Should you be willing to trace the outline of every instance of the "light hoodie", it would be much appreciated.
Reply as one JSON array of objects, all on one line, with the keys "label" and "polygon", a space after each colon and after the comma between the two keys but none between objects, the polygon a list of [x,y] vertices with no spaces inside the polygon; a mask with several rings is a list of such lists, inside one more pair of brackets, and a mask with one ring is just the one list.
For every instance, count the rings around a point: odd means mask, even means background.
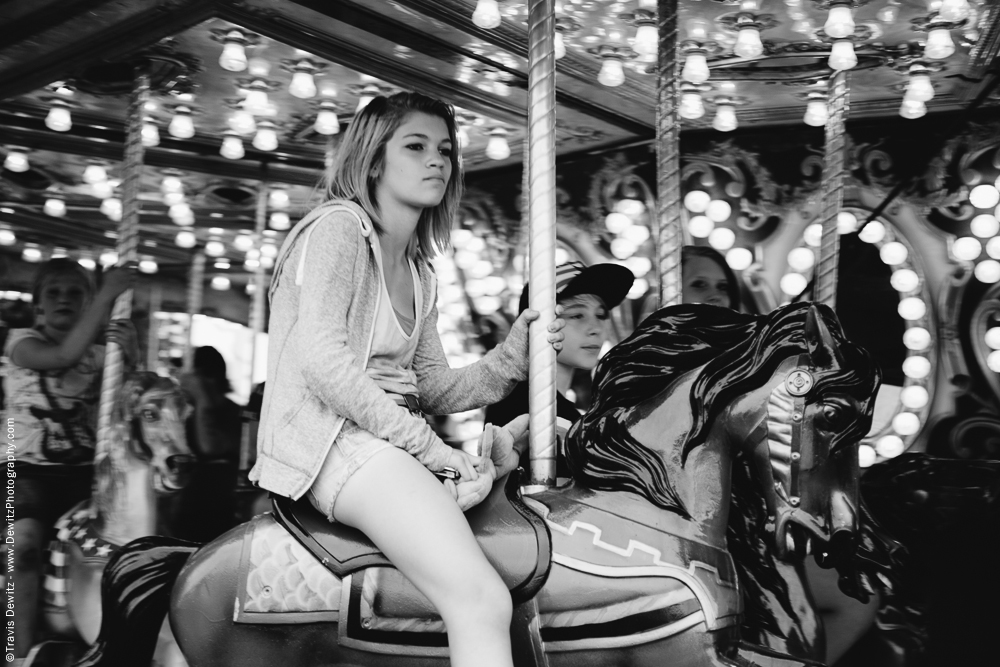
[{"label": "light hoodie", "polygon": [[[371,220],[361,207],[349,201],[331,201],[317,208],[292,229],[279,252],[269,293],[270,310],[267,375],[258,438],[258,458],[249,478],[269,491],[298,500],[311,486],[347,418],[361,428],[409,452],[430,470],[441,470],[453,453],[426,422],[395,403],[364,371],[372,347],[381,276],[371,238],[374,232]],[[437,331],[436,282],[432,268],[424,259],[416,262],[425,305],[413,365],[422,409],[429,414],[448,414],[482,407],[504,398],[527,373],[527,337],[511,336],[476,363],[456,370],[449,367]],[[307,275],[304,247],[309,258]]]}]

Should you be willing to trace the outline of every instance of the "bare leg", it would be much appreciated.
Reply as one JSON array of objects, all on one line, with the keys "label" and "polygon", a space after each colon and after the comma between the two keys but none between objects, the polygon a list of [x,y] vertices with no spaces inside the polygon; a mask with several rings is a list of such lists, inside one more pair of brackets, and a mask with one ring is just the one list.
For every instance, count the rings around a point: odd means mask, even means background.
[{"label": "bare leg", "polygon": [[433,475],[404,450],[392,448],[378,453],[350,477],[338,496],[334,512],[336,520],[362,530],[409,580],[434,604],[446,624],[452,665],[456,667],[512,667],[509,631],[512,609],[510,595],[500,577],[484,556],[456,502]]},{"label": "bare leg", "polygon": [[15,658],[26,657],[34,642],[39,612],[40,584],[44,566],[42,559],[44,544],[45,529],[42,523],[35,519],[22,519],[15,522],[13,526],[14,537],[13,552],[14,569],[13,574],[17,616],[17,623],[15,627]]}]

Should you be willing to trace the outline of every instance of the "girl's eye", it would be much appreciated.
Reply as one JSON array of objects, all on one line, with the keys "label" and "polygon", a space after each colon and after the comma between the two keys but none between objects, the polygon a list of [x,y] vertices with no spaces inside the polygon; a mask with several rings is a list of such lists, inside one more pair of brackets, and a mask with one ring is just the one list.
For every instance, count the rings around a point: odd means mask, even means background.
[{"label": "girl's eye", "polygon": [[446,157],[450,157],[451,156],[453,151],[451,147],[448,147],[440,149],[440,153],[444,156]]},{"label": "girl's eye", "polygon": [[416,150],[418,151],[423,150],[423,144],[419,143],[412,143],[408,145],[407,144],[407,148],[412,150]]}]

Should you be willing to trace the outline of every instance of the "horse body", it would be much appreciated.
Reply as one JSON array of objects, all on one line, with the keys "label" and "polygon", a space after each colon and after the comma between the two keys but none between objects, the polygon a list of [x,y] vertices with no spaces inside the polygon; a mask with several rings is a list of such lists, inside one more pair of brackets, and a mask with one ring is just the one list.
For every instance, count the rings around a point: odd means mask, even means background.
[{"label": "horse body", "polygon": [[[878,376],[864,353],[843,340],[831,312],[795,305],[764,319],[688,307],[678,316],[654,317],[610,353],[598,368],[594,407],[569,433],[568,456],[574,482],[523,499],[545,523],[551,547],[544,586],[525,601],[515,596],[514,646],[517,665],[675,665],[713,667],[748,665],[740,655],[741,588],[746,580],[727,551],[731,494],[749,492],[741,474],[754,476],[753,498],[743,499],[742,515],[756,518],[734,537],[755,548],[763,541],[782,560],[795,561],[811,549],[828,566],[838,566],[851,557],[858,516],[853,507],[857,470],[856,442],[869,426]],[[140,663],[151,650],[136,628],[154,629],[168,607],[175,636],[191,667],[239,665],[444,665],[449,663],[442,624],[421,594],[398,575],[369,562],[333,575],[330,560],[321,549],[308,550],[265,514],[198,550],[164,540],[143,540],[128,546],[113,562],[105,582],[105,602],[114,613],[82,666]],[[736,319],[698,335],[698,345],[685,338],[675,354],[662,358],[663,340],[687,336],[692,318],[700,328],[707,315]],[[824,650],[817,630],[806,621],[794,646],[806,662]],[[283,613],[259,613],[261,602]]]},{"label": "horse body", "polygon": [[101,577],[109,559],[120,545],[157,532],[156,494],[180,489],[184,482],[185,464],[191,460],[184,429],[184,420],[187,409],[186,400],[174,382],[147,372],[137,372],[126,378],[114,408],[110,432],[110,442],[105,455],[95,463],[95,490],[92,499],[71,509],[57,523],[57,537],[51,546],[50,572],[46,577],[44,614],[50,629],[63,636],[80,638],[88,644],[96,640],[101,626]]}]

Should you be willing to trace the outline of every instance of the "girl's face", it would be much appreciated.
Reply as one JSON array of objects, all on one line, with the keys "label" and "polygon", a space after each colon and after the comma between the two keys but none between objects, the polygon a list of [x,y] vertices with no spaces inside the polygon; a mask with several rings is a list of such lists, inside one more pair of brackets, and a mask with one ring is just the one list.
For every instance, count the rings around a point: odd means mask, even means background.
[{"label": "girl's face", "polygon": [[67,331],[73,327],[79,319],[88,300],[89,295],[85,286],[81,284],[79,279],[71,275],[54,275],[44,280],[40,293],[40,299],[38,305],[45,319],[46,326],[59,330]]},{"label": "girl's face", "polygon": [[696,303],[727,307],[731,307],[728,291],[729,283],[723,270],[717,263],[706,257],[694,256],[684,262],[682,269],[683,282],[682,297],[682,303]]},{"label": "girl's face", "polygon": [[595,295],[581,295],[561,304],[564,308],[562,317],[566,322],[563,332],[565,336],[562,349],[557,355],[558,364],[588,371],[596,367],[600,357],[600,351],[607,338],[608,312],[601,301]]},{"label": "girl's face", "polygon": [[386,144],[382,171],[376,190],[376,199],[381,210],[390,210],[400,206],[409,208],[422,209],[437,206],[442,200],[452,173],[451,155],[453,148],[444,119],[415,111],[406,118]]}]

